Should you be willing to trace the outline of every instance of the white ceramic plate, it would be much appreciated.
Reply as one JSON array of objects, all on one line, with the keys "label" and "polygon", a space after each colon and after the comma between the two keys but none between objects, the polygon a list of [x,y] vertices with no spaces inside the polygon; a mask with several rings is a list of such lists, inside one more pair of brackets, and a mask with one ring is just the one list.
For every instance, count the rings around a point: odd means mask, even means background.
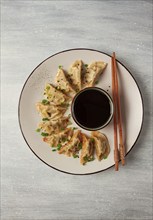
[{"label": "white ceramic plate", "polygon": [[[91,174],[105,170],[114,165],[113,146],[113,119],[108,126],[102,129],[101,132],[107,134],[111,148],[111,152],[107,159],[103,160],[100,163],[97,159],[84,166],[80,165],[79,159],[70,158],[64,155],[60,155],[56,152],[52,152],[52,149],[47,144],[43,142],[40,134],[35,131],[40,119],[35,107],[36,102],[43,99],[43,91],[44,87],[47,82],[53,82],[59,65],[62,65],[66,69],[77,59],[81,59],[88,64],[93,61],[103,60],[108,63],[108,65],[99,82],[96,86],[101,88],[108,92],[112,97],[111,88],[111,60],[110,56],[102,52],[90,49],[79,49],[74,49],[63,51],[53,55],[45,60],[35,68],[26,81],[21,92],[19,103],[19,123],[24,138],[29,147],[38,158],[51,167],[63,172],[73,174]],[[139,136],[142,127],[143,119],[143,105],[141,93],[136,81],[130,72],[118,60],[117,62],[120,90],[124,134],[124,141],[127,153],[129,152],[136,142]],[[78,127],[73,120],[73,126]],[[80,129],[87,134],[90,132]]]}]

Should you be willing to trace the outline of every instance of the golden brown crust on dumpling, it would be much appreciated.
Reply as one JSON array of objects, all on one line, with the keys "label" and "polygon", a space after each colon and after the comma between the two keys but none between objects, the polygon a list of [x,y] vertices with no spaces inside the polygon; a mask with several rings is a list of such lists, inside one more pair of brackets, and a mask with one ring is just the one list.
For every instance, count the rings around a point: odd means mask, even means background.
[{"label": "golden brown crust on dumpling", "polygon": [[59,143],[62,146],[66,144],[71,138],[73,135],[73,129],[71,128],[67,128],[63,131],[61,131],[58,133],[53,134],[49,136],[43,138],[44,142],[48,143],[51,147],[57,147]]},{"label": "golden brown crust on dumpling", "polygon": [[107,138],[106,135],[103,134],[98,131],[95,131],[91,132],[92,137],[94,140],[94,147],[95,145],[97,159],[100,161],[104,158],[108,156],[110,152],[110,146]]},{"label": "golden brown crust on dumpling", "polygon": [[72,87],[66,76],[66,75],[65,71],[61,68],[59,68],[56,76],[55,82],[57,86],[58,89],[61,90],[69,96],[69,95],[73,95],[72,96],[76,93],[75,91]]},{"label": "golden brown crust on dumpling", "polygon": [[68,103],[70,100],[70,98],[63,93],[63,92],[59,90],[54,86],[51,84],[47,84],[44,91],[45,98],[51,103],[55,105],[61,105],[61,107],[63,103]]},{"label": "golden brown crust on dumpling", "polygon": [[67,109],[66,107],[57,106],[52,104],[53,105],[47,104],[43,104],[42,102],[38,102],[37,104],[36,102],[36,108],[37,110],[40,114],[42,118],[58,119],[59,118],[63,116]]},{"label": "golden brown crust on dumpling", "polygon": [[50,119],[46,121],[46,120],[39,123],[38,128],[40,128],[42,132],[44,132],[48,134],[49,135],[61,132],[62,131],[70,124],[70,119],[69,121],[70,117],[68,116],[64,116],[60,118],[55,120],[54,119]]},{"label": "golden brown crust on dumpling", "polygon": [[101,61],[96,61],[98,62],[94,62],[89,65],[86,70],[86,74],[85,72],[82,82],[82,84],[83,88],[88,87],[90,87],[94,86],[96,82],[99,78],[99,77],[102,73],[103,72],[107,65],[105,62]]},{"label": "golden brown crust on dumpling", "polygon": [[67,142],[64,146],[63,145],[59,151],[59,154],[64,154],[68,156],[72,156],[76,155],[79,151],[80,150],[80,146],[79,146],[81,142],[80,140],[81,132],[80,130],[76,130],[78,131],[74,132],[72,137],[68,143]]},{"label": "golden brown crust on dumpling", "polygon": [[93,152],[94,154],[94,150],[93,141],[91,140],[92,139],[88,137],[84,134],[82,134],[82,149],[80,159],[80,163],[84,165],[85,164],[90,161],[94,159]]},{"label": "golden brown crust on dumpling", "polygon": [[76,91],[82,90],[81,89],[81,74],[83,62],[80,60],[76,60],[72,65],[69,70],[68,74],[69,76],[69,78]]}]

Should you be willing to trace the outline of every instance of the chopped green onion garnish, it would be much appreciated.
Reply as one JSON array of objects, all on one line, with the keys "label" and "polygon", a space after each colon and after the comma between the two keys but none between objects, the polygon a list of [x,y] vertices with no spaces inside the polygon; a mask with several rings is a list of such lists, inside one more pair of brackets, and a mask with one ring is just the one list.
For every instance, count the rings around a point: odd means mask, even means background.
[{"label": "chopped green onion garnish", "polygon": [[64,66],[61,65],[59,65],[58,68],[60,69]]},{"label": "chopped green onion garnish", "polygon": [[95,143],[93,142],[95,141],[94,138],[91,138],[91,142]]},{"label": "chopped green onion garnish", "polygon": [[48,136],[50,134],[43,132],[40,134],[43,136]]},{"label": "chopped green onion garnish", "polygon": [[49,119],[47,118],[43,118],[42,121],[49,121]]},{"label": "chopped green onion garnish", "polygon": [[88,156],[87,155],[83,158],[84,160],[85,161],[87,162],[88,160]]},{"label": "chopped green onion garnish", "polygon": [[60,150],[62,146],[63,145],[59,144],[57,146],[57,150]]},{"label": "chopped green onion garnish", "polygon": [[94,160],[95,158],[93,156],[92,158],[88,158],[88,162],[90,162]]},{"label": "chopped green onion garnish", "polygon": [[40,132],[42,130],[39,128],[35,130],[37,131],[35,132]]},{"label": "chopped green onion garnish", "polygon": [[42,101],[42,105],[43,103],[44,105],[49,104],[49,101],[45,99],[43,99]]},{"label": "chopped green onion garnish", "polygon": [[79,158],[79,156],[77,155],[73,155],[73,158]]},{"label": "chopped green onion garnish", "polygon": [[49,90],[50,88],[50,86],[48,86],[47,85],[46,90]]},{"label": "chopped green onion garnish", "polygon": [[88,64],[83,65],[86,67],[88,67]]},{"label": "chopped green onion garnish", "polygon": [[78,128],[74,127],[73,126],[73,130],[76,130]]},{"label": "chopped green onion garnish", "polygon": [[61,141],[64,142],[68,141],[67,140],[67,138],[63,137]]},{"label": "chopped green onion garnish", "polygon": [[79,142],[78,147],[79,150],[82,149],[82,143],[80,143]]},{"label": "chopped green onion garnish", "polygon": [[107,157],[108,156],[104,155],[103,159],[107,159]]},{"label": "chopped green onion garnish", "polygon": [[61,103],[61,106],[64,107],[69,107],[69,104],[67,103]]},{"label": "chopped green onion garnish", "polygon": [[57,150],[55,149],[52,150],[53,152]]},{"label": "chopped green onion garnish", "polygon": [[62,131],[66,128],[61,128],[61,132]]},{"label": "chopped green onion garnish", "polygon": [[85,163],[86,162],[90,162],[94,160],[96,158],[92,157],[90,158],[86,155],[84,158]]}]

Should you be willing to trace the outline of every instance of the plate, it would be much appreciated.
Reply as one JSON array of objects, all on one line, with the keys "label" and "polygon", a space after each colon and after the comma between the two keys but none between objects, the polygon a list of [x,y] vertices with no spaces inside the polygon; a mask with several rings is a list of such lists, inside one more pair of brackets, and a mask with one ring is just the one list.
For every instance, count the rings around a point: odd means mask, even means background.
[{"label": "plate", "polygon": [[[113,139],[114,141],[113,130],[113,120],[104,128],[100,131],[105,134],[106,134],[109,140],[111,151],[108,158],[99,162],[97,159],[89,163],[84,166],[80,164],[79,159],[70,158],[64,155],[60,155],[56,152],[52,152],[52,149],[47,144],[43,142],[40,134],[35,131],[40,119],[40,117],[36,111],[35,105],[38,101],[43,99],[43,90],[46,83],[53,82],[59,65],[62,65],[66,69],[77,59],[82,59],[86,63],[101,60],[108,63],[107,67],[101,77],[98,84],[96,86],[101,88],[108,92],[112,98],[111,83],[111,60],[110,55],[100,51],[89,49],[80,48],[78,49],[73,49],[62,51],[51,56],[38,65],[32,72],[27,79],[20,94],[18,113],[19,117],[19,123],[22,134],[28,146],[37,157],[46,164],[55,169],[66,173],[80,175],[91,174],[106,170],[114,165],[114,146]],[[126,150],[126,156],[135,144],[140,134],[142,128],[143,118],[143,104],[141,92],[136,81],[130,72],[121,62],[117,61],[118,74],[120,89],[119,89],[121,101],[122,116],[125,148]],[[85,133],[89,134],[89,131],[81,129]],[[74,127],[78,127],[72,119]]]}]

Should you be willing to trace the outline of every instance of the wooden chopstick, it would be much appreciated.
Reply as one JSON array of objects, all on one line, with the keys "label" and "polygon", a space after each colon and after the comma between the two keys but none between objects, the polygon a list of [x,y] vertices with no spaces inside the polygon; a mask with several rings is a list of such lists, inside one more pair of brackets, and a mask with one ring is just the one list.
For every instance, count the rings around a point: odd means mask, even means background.
[{"label": "wooden chopstick", "polygon": [[117,101],[116,97],[115,82],[114,64],[114,60],[112,56],[111,58],[111,62],[112,76],[112,93],[113,97],[114,109],[114,118],[113,116],[114,122],[114,156],[115,166],[115,170],[118,171],[119,154],[118,149],[118,142],[117,127]]},{"label": "wooden chopstick", "polygon": [[122,122],[121,107],[120,100],[118,84],[118,80],[116,64],[116,56],[114,51],[113,53],[113,58],[112,56],[113,62],[113,66],[114,72],[113,70],[114,75],[113,79],[115,87],[115,95],[116,107],[115,105],[117,112],[118,125],[119,135],[119,147],[120,157],[122,165],[125,165],[125,148],[123,143],[123,139],[122,124]]}]

